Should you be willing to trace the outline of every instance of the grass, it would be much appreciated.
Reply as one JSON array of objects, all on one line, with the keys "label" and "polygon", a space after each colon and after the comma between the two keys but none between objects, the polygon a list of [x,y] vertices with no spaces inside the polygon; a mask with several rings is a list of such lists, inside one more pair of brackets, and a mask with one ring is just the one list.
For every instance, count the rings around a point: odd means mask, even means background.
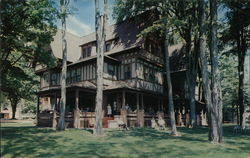
[{"label": "grass", "polygon": [[70,157],[74,158],[81,157],[85,157],[89,158],[94,157],[138,157],[143,158],[148,157],[152,158],[156,157],[171,158],[194,158],[198,157],[207,158],[250,158],[250,136],[248,135],[233,134],[232,126],[224,126],[224,143],[218,145],[212,144],[207,141],[207,128],[203,127],[194,129],[182,128],[178,128],[178,129],[182,136],[178,137],[172,137],[165,131],[161,131],[145,128],[132,129],[128,131],[116,130],[107,129],[103,137],[96,137],[91,134],[91,130],[69,129],[61,133],[49,128],[38,128],[31,124],[11,123],[6,123],[2,125],[1,131],[2,135],[1,144],[1,156],[4,158],[20,157],[31,158],[36,157],[57,158]]}]

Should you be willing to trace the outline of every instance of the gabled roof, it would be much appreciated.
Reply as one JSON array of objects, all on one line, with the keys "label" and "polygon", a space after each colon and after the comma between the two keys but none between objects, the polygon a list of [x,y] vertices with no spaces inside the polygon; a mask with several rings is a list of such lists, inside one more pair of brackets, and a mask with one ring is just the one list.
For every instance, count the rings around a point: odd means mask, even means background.
[{"label": "gabled roof", "polygon": [[[138,36],[144,28],[145,29],[148,26],[152,25],[153,22],[158,18],[154,11],[148,11],[146,12],[141,14],[136,17],[128,19],[113,25],[107,27],[106,30],[106,41],[114,40],[114,43],[111,49],[107,54],[113,54],[122,51],[134,48],[140,47],[143,41],[143,38]],[[86,45],[90,43],[95,43],[96,41],[96,33],[94,32],[90,34],[82,37],[81,38],[81,42],[80,46]],[[135,18],[145,18],[147,19],[143,22],[139,23],[138,19]]]},{"label": "gabled roof", "polygon": [[[106,41],[114,40],[114,42],[111,49],[108,53],[111,54],[125,50],[132,48],[139,47],[143,38],[139,37],[138,36],[141,30],[135,23],[130,20],[129,20],[116,24],[112,25],[107,27],[106,32]],[[85,36],[81,37],[81,45],[85,45],[89,43],[96,42],[96,36],[95,32]]]},{"label": "gabled roof", "polygon": [[[66,32],[65,39],[66,37],[67,45],[67,60],[71,62],[75,62],[76,61],[80,58],[81,50],[79,46],[80,44],[80,37],[72,34],[68,32]],[[62,33],[60,29],[58,29],[58,30],[55,36],[54,35],[54,39],[51,43],[51,45],[50,45],[54,56],[57,58],[62,59]]]}]

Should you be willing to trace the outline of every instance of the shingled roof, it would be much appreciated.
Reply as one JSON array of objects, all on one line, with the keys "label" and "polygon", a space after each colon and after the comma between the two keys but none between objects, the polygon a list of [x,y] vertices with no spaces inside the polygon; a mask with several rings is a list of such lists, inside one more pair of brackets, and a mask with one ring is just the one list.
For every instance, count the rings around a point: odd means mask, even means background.
[{"label": "shingled roof", "polygon": [[[67,60],[71,62],[74,62],[78,60],[80,56],[81,52],[81,50],[79,46],[80,44],[80,37],[72,34],[68,32],[66,32],[65,39],[66,37],[67,45]],[[61,40],[62,34],[60,29],[58,29],[58,30],[55,36],[54,35],[54,40],[52,41],[50,46],[54,56],[57,58],[62,59],[62,38]]]},{"label": "shingled roof", "polygon": [[[139,47],[143,38],[139,37],[138,36],[141,30],[135,23],[129,20],[116,24],[112,25],[107,27],[106,32],[106,41],[114,40],[113,46],[112,47],[109,53],[114,53],[129,49],[137,47]],[[85,36],[81,37],[81,45],[85,45],[89,43],[96,42],[96,36],[95,32]],[[95,49],[94,52],[95,54]]]}]

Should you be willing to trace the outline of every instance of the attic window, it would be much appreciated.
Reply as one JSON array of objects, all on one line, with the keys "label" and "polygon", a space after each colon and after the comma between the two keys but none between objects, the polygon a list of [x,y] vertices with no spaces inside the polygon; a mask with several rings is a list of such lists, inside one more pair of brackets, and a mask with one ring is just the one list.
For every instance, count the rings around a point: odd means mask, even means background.
[{"label": "attic window", "polygon": [[91,56],[91,46],[87,46],[89,47],[83,47],[82,50],[82,56],[80,57],[85,58]]}]

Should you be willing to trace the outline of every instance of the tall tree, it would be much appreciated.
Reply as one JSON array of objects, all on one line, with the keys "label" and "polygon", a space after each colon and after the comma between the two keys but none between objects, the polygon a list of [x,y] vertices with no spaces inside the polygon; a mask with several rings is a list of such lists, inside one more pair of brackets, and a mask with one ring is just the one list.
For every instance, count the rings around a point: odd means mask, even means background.
[{"label": "tall tree", "polygon": [[210,119],[211,117],[211,127],[212,125],[210,136],[210,141],[214,143],[221,143],[222,141],[222,98],[221,94],[220,75],[218,63],[218,56],[217,35],[217,0],[210,0],[210,48],[211,68],[211,85],[212,91],[211,95],[212,105]]},{"label": "tall tree", "polygon": [[[197,17],[196,13],[197,5],[197,1],[183,0],[179,1],[170,1],[171,9],[172,9],[175,16],[175,21],[179,21],[175,23],[175,27],[177,28],[180,35],[180,36],[184,39],[185,43],[187,61],[187,65],[186,78],[188,89],[188,93],[187,95],[189,103],[190,109],[190,122],[187,123],[191,126],[189,127],[194,127],[196,124],[196,109],[195,94],[195,90],[198,67],[198,56],[197,58],[198,51],[196,51],[197,44],[196,40],[197,33],[196,29],[197,23]],[[192,46],[194,46],[194,49],[192,49]]]},{"label": "tall tree", "polygon": [[[20,98],[26,98],[27,94],[29,94],[26,83],[33,83],[33,79],[29,76],[35,72],[30,71],[30,68],[35,67],[38,62],[47,66],[52,66],[56,63],[54,59],[51,55],[51,52],[47,49],[55,33],[56,29],[55,20],[56,20],[57,12],[51,0],[22,0],[24,1],[16,0],[2,0],[1,2],[0,17],[0,41],[1,45],[0,50],[0,91],[2,94],[2,90],[6,94],[11,102],[13,109],[13,113],[15,114],[17,104]],[[26,73],[28,69],[30,72]]]},{"label": "tall tree", "polygon": [[62,27],[62,57],[63,57],[61,77],[61,96],[60,115],[59,120],[57,126],[57,130],[62,131],[60,130],[65,130],[65,116],[66,98],[66,83],[67,65],[67,42],[65,38],[66,24],[66,20],[68,5],[70,0],[60,0],[60,16]]},{"label": "tall tree", "polygon": [[104,57],[104,48],[106,35],[105,32],[107,20],[107,0],[104,0],[104,13],[105,14],[101,15],[100,6],[100,0],[95,0],[95,4],[96,24],[96,38],[97,44],[96,48],[97,56],[97,83],[96,102],[95,112],[96,114],[96,122],[94,134],[98,136],[102,135],[102,113],[103,95],[103,77]]},{"label": "tall tree", "polygon": [[241,128],[245,128],[245,119],[244,114],[246,111],[244,103],[245,100],[244,95],[244,68],[245,60],[247,49],[249,49],[250,44],[249,39],[250,29],[250,20],[249,16],[250,12],[250,1],[246,0],[234,1],[236,0],[224,0],[224,2],[227,8],[227,21],[228,27],[223,33],[223,41],[229,44],[232,48],[233,49],[228,52],[233,52],[233,54],[238,56],[238,80],[239,78],[238,87],[238,103],[240,111],[240,120],[239,122],[241,126]]},{"label": "tall tree", "polygon": [[199,0],[198,9],[198,26],[199,34],[198,38],[199,46],[198,51],[199,49],[200,55],[201,68],[202,78],[203,90],[204,92],[205,100],[207,107],[208,118],[209,132],[208,137],[210,141],[211,139],[211,133],[212,129],[211,124],[211,110],[212,106],[211,99],[211,93],[209,81],[208,63],[207,58],[206,49],[206,45],[205,26],[205,4],[204,0]]},{"label": "tall tree", "polygon": [[169,50],[169,33],[167,28],[166,27],[165,36],[164,46],[165,54],[164,52],[165,58],[165,64],[166,76],[167,84],[168,100],[168,105],[169,113],[171,128],[171,135],[178,135],[176,125],[175,117],[174,106],[173,99],[172,86],[171,79],[170,66],[169,53],[168,48]]},{"label": "tall tree", "polygon": [[26,63],[22,61],[24,60],[20,60],[20,62],[16,63],[15,66],[7,70],[5,74],[3,74],[3,84],[4,82],[2,89],[4,91],[4,95],[9,99],[11,105],[12,111],[12,119],[16,119],[16,112],[17,106],[21,99],[30,100],[32,100],[35,94],[38,89],[38,78],[34,73],[34,72],[33,68],[28,65],[30,63]]}]

